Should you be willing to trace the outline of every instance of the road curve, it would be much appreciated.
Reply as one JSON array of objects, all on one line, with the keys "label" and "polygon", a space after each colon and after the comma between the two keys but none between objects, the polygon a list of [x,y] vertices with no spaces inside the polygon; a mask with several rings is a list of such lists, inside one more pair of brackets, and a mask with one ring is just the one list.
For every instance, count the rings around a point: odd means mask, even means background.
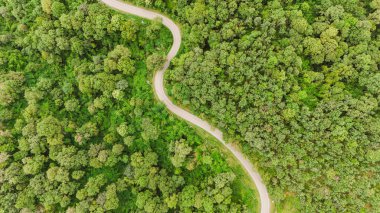
[{"label": "road curve", "polygon": [[110,7],[117,10],[151,20],[156,19],[161,19],[163,24],[171,31],[173,38],[173,44],[167,56],[166,62],[161,70],[157,71],[154,77],[154,88],[159,100],[164,103],[169,110],[173,113],[187,121],[201,128],[219,140],[239,161],[254,182],[259,193],[261,208],[261,213],[269,213],[271,204],[267,190],[259,174],[254,170],[252,164],[243,155],[243,154],[230,144],[225,143],[222,132],[218,129],[213,127],[207,122],[179,107],[174,104],[173,103],[166,94],[164,88],[164,74],[169,66],[171,60],[177,53],[180,47],[181,41],[181,33],[179,27],[170,19],[158,13],[115,0],[100,0],[105,4]]}]

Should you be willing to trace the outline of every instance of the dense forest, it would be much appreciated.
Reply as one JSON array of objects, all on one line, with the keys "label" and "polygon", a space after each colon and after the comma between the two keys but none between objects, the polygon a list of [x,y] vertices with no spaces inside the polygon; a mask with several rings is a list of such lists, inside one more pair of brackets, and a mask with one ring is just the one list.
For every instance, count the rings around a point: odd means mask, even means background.
[{"label": "dense forest", "polygon": [[208,0],[192,0],[154,1],[134,0],[138,4],[164,11],[181,24],[184,43],[181,53],[166,77],[169,93],[177,102],[209,120],[228,135],[229,141],[240,143],[246,152],[258,166],[268,186],[272,198],[279,203],[278,210],[290,205],[302,212],[378,212],[380,208],[380,86],[380,0]]},{"label": "dense forest", "polygon": [[164,106],[155,102],[151,82],[153,72],[162,64],[163,58],[171,45],[171,33],[158,22],[152,22],[116,13],[95,1],[83,0],[0,0],[0,212],[8,213],[17,212],[184,212],[250,212],[258,206],[253,191],[242,185],[236,172],[227,163],[226,156],[200,136],[184,122],[169,115]]}]

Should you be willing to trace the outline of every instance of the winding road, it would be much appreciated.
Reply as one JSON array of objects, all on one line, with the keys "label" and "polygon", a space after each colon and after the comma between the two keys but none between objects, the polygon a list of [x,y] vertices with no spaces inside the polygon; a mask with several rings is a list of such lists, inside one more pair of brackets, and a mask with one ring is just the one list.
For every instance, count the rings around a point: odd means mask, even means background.
[{"label": "winding road", "polygon": [[179,107],[173,104],[173,103],[166,94],[164,88],[164,74],[169,66],[171,60],[177,53],[181,44],[181,33],[179,27],[170,19],[158,13],[115,0],[100,0],[105,4],[110,7],[117,10],[151,20],[156,19],[161,19],[163,24],[170,30],[173,36],[173,44],[167,56],[166,62],[161,70],[157,71],[154,77],[154,88],[159,100],[164,103],[169,110],[173,113],[187,121],[201,128],[216,138],[236,157],[247,172],[255,184],[260,196],[260,205],[261,213],[269,213],[271,204],[267,190],[260,176],[253,168],[252,164],[245,158],[243,154],[230,144],[226,143],[223,138],[223,133],[218,129],[213,127],[207,122]]}]

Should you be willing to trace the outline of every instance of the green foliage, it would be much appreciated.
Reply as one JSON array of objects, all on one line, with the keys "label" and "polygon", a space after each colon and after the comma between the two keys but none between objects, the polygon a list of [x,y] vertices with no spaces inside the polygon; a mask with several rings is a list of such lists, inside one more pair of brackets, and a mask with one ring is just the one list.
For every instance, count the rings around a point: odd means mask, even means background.
[{"label": "green foliage", "polygon": [[192,149],[186,142],[185,140],[181,140],[170,144],[170,150],[173,154],[172,158],[171,156],[171,161],[174,167],[181,167],[186,159],[187,155],[191,153]]},{"label": "green foliage", "polygon": [[52,15],[56,17],[57,18],[58,18],[63,14],[65,13],[66,9],[65,5],[63,3],[56,1],[54,1],[51,6],[51,11]]},{"label": "green foliage", "polygon": [[157,53],[155,53],[147,57],[147,69],[154,72],[154,71],[158,71],[161,67],[165,61],[165,57]]},{"label": "green foliage", "polygon": [[[379,134],[378,128],[379,112],[379,46],[380,4],[378,0],[360,1],[353,0],[293,1],[284,0],[266,1],[255,0],[251,1],[238,0],[224,1],[179,1],[174,4],[168,2],[133,0],[138,4],[166,11],[180,23],[183,39],[182,54],[178,57],[165,77],[169,84],[168,91],[177,102],[208,119],[224,132],[231,141],[239,141],[246,151],[257,163],[274,201],[279,203],[279,210],[306,212],[376,212],[380,209],[379,190],[380,169],[378,164]],[[209,159],[204,159],[204,163],[211,163]],[[294,203],[297,208],[289,208]]]},{"label": "green foliage", "polygon": [[52,10],[51,12],[52,8],[51,10],[52,5],[52,1],[50,0],[41,0],[41,3],[42,9],[45,13],[50,14],[51,14]]},{"label": "green foliage", "polygon": [[24,75],[21,73],[15,72],[1,73],[0,71],[0,105],[3,106],[7,106],[12,103],[18,99],[18,95],[23,91],[22,89],[22,85],[25,80]]},{"label": "green foliage", "polygon": [[[209,171],[190,184],[198,189],[198,198],[207,197],[207,203],[183,207],[181,201],[185,188],[191,185],[186,181],[201,165],[193,155],[204,141],[187,125],[169,115],[162,105],[155,103],[150,81],[152,74],[164,61],[163,56],[171,45],[170,32],[162,27],[159,21],[151,22],[119,14],[94,1],[26,0],[0,1],[0,212],[152,212],[207,211],[227,212],[234,209],[245,210],[245,204],[238,194],[232,196],[233,179],[223,180],[223,188],[218,187],[210,180],[219,179],[220,171]],[[227,162],[222,159],[214,166],[228,168]],[[208,189],[213,189],[213,194],[208,194]],[[171,141],[177,141],[171,148]]]}]

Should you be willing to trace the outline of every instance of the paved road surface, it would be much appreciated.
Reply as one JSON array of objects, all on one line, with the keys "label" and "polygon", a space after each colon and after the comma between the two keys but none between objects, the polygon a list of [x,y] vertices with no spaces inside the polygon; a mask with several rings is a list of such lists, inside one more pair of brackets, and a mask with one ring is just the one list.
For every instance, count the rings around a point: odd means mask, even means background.
[{"label": "paved road surface", "polygon": [[173,44],[167,56],[167,59],[162,69],[156,72],[154,79],[154,88],[159,100],[163,102],[170,111],[189,122],[205,130],[219,140],[224,146],[230,150],[249,174],[251,178],[254,182],[259,193],[261,208],[261,213],[270,213],[270,199],[266,188],[260,176],[253,168],[252,164],[235,148],[229,144],[224,143],[222,131],[213,127],[207,122],[179,107],[173,104],[173,103],[166,94],[164,88],[164,75],[165,71],[169,66],[171,60],[177,53],[180,47],[181,41],[181,33],[179,27],[170,19],[158,13],[134,6],[133,5],[115,0],[100,0],[110,7],[120,11],[151,20],[156,19],[161,19],[163,24],[170,30],[173,36]]}]

